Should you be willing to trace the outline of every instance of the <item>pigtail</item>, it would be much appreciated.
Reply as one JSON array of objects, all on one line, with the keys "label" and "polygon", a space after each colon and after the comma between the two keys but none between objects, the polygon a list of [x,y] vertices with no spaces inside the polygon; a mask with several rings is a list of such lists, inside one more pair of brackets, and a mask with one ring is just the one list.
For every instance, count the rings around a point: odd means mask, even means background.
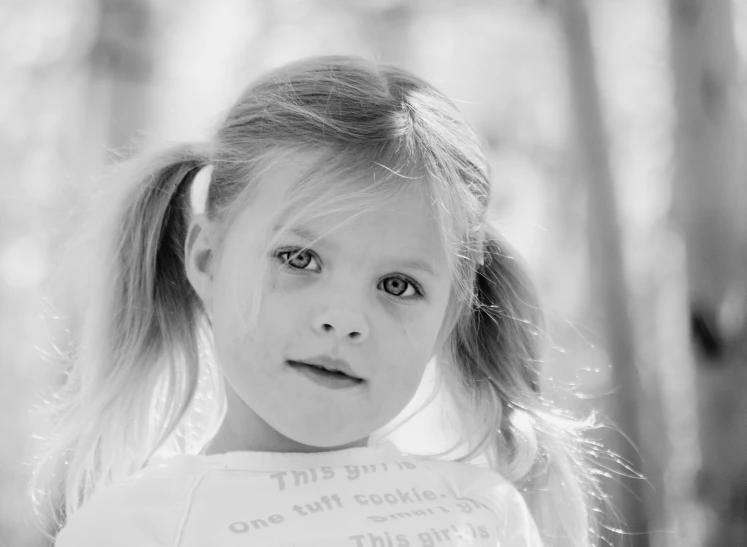
[{"label": "pigtail", "polygon": [[473,460],[475,454],[484,455],[491,467],[510,480],[522,491],[547,545],[584,547],[592,544],[590,533],[592,518],[586,495],[595,489],[584,461],[581,433],[584,425],[559,414],[541,401],[539,381],[541,316],[532,284],[518,261],[489,229],[484,242],[484,263],[476,268],[473,299],[466,312],[459,317],[451,338],[450,358],[458,372],[450,394],[461,411],[465,431],[478,434],[477,444],[463,460]]},{"label": "pigtail", "polygon": [[142,469],[149,459],[169,439],[179,445],[171,449],[183,453],[194,440],[173,434],[190,408],[200,376],[199,339],[205,334],[203,305],[185,275],[184,244],[191,214],[190,184],[197,171],[208,163],[208,149],[198,146],[182,146],[148,157],[141,157],[124,164],[112,184],[103,186],[90,209],[92,215],[69,245],[60,269],[62,277],[56,280],[73,293],[81,328],[71,351],[58,356],[68,370],[65,383],[41,409],[50,415],[53,430],[34,466],[30,492],[38,516],[54,536],[68,518],[95,492]]}]

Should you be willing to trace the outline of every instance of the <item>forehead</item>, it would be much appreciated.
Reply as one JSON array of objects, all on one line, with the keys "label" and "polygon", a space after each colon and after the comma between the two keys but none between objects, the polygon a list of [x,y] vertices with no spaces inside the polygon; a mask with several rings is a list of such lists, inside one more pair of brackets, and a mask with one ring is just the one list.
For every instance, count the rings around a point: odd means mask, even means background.
[{"label": "forehead", "polygon": [[390,166],[361,154],[336,153],[330,150],[295,151],[274,160],[257,174],[260,201],[275,203],[278,220],[291,223],[295,215],[308,218],[331,217],[337,212],[343,214],[372,212],[376,214],[368,218],[388,216],[392,221],[407,214],[417,214],[421,221],[432,217],[431,186],[427,177],[418,173],[416,167],[409,166],[405,169],[395,166]]},{"label": "forehead", "polygon": [[246,224],[245,229],[262,231],[268,235],[270,245],[285,233],[293,232],[315,243],[322,242],[328,245],[366,238],[362,245],[368,245],[371,251],[380,244],[405,252],[421,251],[430,255],[444,253],[445,243],[450,237],[437,214],[439,208],[435,206],[430,181],[422,176],[411,176],[370,160],[356,161],[324,151],[308,151],[285,155],[267,164],[256,176],[255,192],[243,216],[254,228]]},{"label": "forehead", "polygon": [[[288,231],[306,239],[319,239],[331,245],[337,240],[349,239],[355,236],[366,236],[374,246],[378,240],[401,247],[421,248],[433,251],[442,248],[439,226],[427,201],[421,192],[415,189],[407,189],[384,201],[371,203],[366,207],[351,211],[330,212],[318,214],[310,218],[301,218],[296,222],[286,227]],[[274,227],[278,229],[284,226],[280,224]]]},{"label": "forehead", "polygon": [[311,246],[318,252],[339,258],[360,268],[389,269],[406,268],[434,278],[447,278],[448,263],[437,225],[427,204],[417,192],[402,193],[400,199],[386,207],[377,207],[351,219],[337,220],[334,215],[308,222],[302,222],[287,229],[291,238],[299,238],[301,244]]}]

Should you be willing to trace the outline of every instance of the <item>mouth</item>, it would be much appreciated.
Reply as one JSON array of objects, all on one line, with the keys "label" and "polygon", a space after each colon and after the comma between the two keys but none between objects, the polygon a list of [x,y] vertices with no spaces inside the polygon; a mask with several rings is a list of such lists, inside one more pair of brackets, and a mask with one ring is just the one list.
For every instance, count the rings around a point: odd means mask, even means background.
[{"label": "mouth", "polygon": [[314,382],[323,386],[332,388],[353,387],[362,384],[364,380],[339,371],[325,369],[324,366],[289,360],[285,362],[292,368]]}]

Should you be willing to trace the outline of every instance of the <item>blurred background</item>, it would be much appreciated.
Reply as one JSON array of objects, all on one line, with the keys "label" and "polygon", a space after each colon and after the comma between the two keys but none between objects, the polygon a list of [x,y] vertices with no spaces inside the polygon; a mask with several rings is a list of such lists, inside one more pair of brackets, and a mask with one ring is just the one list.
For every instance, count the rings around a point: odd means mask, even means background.
[{"label": "blurred background", "polygon": [[[606,518],[605,541],[614,546],[747,546],[747,166],[745,162],[747,4],[742,0],[3,0],[0,4],[0,502],[0,546],[43,546],[26,491],[34,449],[47,424],[33,406],[64,377],[44,355],[51,350],[44,298],[58,252],[76,221],[81,196],[96,186],[104,169],[130,154],[135,145],[207,139],[223,111],[259,72],[308,54],[353,54],[406,67],[450,95],[486,142],[495,178],[492,219],[527,261],[540,291],[547,319],[543,385],[548,398],[581,417],[597,411],[615,426],[597,430],[598,441],[628,462],[630,469],[608,457],[604,486],[622,522]],[[431,410],[392,434],[406,448],[427,450],[448,436]]]}]

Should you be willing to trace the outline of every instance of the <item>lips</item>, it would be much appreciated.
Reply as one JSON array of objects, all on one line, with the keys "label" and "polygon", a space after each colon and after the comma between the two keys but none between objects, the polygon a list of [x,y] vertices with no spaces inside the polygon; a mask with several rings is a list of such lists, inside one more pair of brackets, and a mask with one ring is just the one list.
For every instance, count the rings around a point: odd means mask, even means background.
[{"label": "lips", "polygon": [[344,360],[321,355],[301,360],[289,360],[288,362],[293,365],[304,365],[313,366],[331,372],[338,373],[357,380],[363,381],[363,379],[356,375],[350,365]]}]

